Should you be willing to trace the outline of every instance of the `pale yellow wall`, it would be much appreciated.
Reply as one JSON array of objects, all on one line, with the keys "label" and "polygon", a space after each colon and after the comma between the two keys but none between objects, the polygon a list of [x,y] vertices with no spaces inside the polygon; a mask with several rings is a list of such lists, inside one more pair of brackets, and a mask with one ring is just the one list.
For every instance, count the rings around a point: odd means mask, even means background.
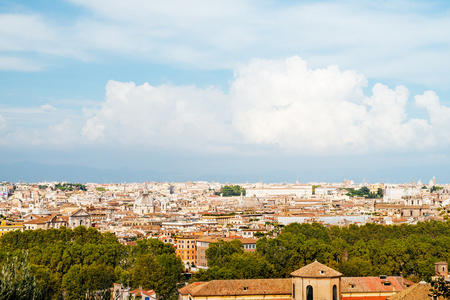
[{"label": "pale yellow wall", "polygon": [[313,299],[321,300],[323,299],[328,300],[332,300],[332,289],[333,285],[337,285],[337,295],[339,300],[340,290],[340,278],[301,278],[293,277],[293,284],[295,284],[295,300],[306,300],[306,287],[310,284],[313,288]]},{"label": "pale yellow wall", "polygon": [[0,236],[1,236],[6,233],[10,231],[20,230],[23,231],[24,229],[23,223],[22,223],[7,225],[5,221],[2,221],[2,225],[0,225]]}]

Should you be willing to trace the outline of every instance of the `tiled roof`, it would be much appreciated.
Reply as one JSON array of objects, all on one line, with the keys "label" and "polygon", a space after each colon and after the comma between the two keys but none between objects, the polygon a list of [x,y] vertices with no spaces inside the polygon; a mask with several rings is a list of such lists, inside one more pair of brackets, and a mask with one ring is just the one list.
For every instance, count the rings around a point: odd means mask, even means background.
[{"label": "tiled roof", "polygon": [[24,224],[45,224],[46,222],[46,220],[44,220],[41,218],[37,218],[29,221],[25,221]]},{"label": "tiled roof", "polygon": [[194,283],[180,290],[180,293],[185,294],[190,294],[193,296],[216,296],[251,295],[290,295],[292,292],[292,280],[288,278],[286,279],[254,279],[232,280],[215,280],[208,282]]},{"label": "tiled roof", "polygon": [[337,271],[322,264],[316,261],[291,273],[290,275],[294,277],[299,277],[326,278],[339,277],[343,275]]},{"label": "tiled roof", "polygon": [[410,286],[414,285],[414,283],[405,279],[401,277],[388,276],[384,279],[380,279],[379,277],[341,277],[341,287],[342,293],[365,292],[383,292],[381,291],[390,292],[394,291],[398,292],[403,290]]},{"label": "tiled roof", "polygon": [[[421,281],[423,282],[421,282],[410,287],[388,298],[388,300],[417,300],[432,299],[430,298],[432,297],[428,296],[431,285],[428,283]],[[439,297],[439,300],[443,300],[445,298]]]},{"label": "tiled roof", "polygon": [[192,283],[187,286],[180,289],[179,288],[179,293],[183,295],[187,295],[192,288],[193,290],[193,288],[203,284],[205,284],[208,282],[194,282]]}]

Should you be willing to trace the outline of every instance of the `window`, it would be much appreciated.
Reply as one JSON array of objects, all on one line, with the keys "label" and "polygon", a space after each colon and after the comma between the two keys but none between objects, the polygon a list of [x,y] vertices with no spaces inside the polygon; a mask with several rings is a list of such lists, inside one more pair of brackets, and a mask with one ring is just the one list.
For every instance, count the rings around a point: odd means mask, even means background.
[{"label": "window", "polygon": [[292,294],[292,298],[295,298],[295,284],[293,284],[292,291],[293,291]]},{"label": "window", "polygon": [[333,300],[338,300],[337,293],[337,286],[335,285],[333,285]]},{"label": "window", "polygon": [[313,287],[310,285],[309,284],[306,288],[306,300],[313,300]]},{"label": "window", "polygon": [[243,290],[246,291],[248,290],[248,287],[243,287]]},{"label": "window", "polygon": [[326,271],[322,270],[320,272],[321,275],[325,274],[325,272]]}]

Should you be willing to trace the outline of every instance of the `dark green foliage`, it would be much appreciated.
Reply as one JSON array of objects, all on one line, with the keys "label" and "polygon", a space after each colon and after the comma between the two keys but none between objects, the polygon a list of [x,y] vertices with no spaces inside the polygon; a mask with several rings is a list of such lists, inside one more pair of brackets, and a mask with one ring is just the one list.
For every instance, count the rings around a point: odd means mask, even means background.
[{"label": "dark green foliage", "polygon": [[234,240],[229,242],[227,242],[220,240],[216,243],[211,243],[209,247],[205,252],[209,267],[213,267],[215,266],[222,267],[226,264],[230,262],[232,255],[236,253],[241,255],[244,251],[242,242],[238,240]]},{"label": "dark green foliage", "polygon": [[87,189],[85,185],[78,183],[65,183],[63,184],[59,183],[55,185],[55,188],[64,191],[86,191]]},{"label": "dark green foliage", "polygon": [[[137,288],[141,285],[155,290],[161,299],[173,299],[179,285],[184,279],[182,273],[183,267],[181,261],[175,254],[174,247],[154,239],[138,241],[135,247],[125,246],[119,243],[116,237],[110,233],[101,234],[94,228],[77,227],[73,230],[64,227],[59,229],[15,231],[7,233],[0,238],[0,261],[5,267],[10,262],[9,257],[20,257],[24,249],[29,252],[27,261],[30,265],[29,272],[36,282],[33,286],[37,291],[41,291],[43,296],[35,299],[60,299],[65,290],[66,299],[110,299],[110,288],[113,282],[118,282],[127,287]],[[143,282],[132,278],[133,274],[142,273],[143,263],[146,259],[153,262],[153,268],[145,268],[146,276],[150,276],[150,281]],[[12,289],[8,285],[4,288]]]},{"label": "dark green foliage", "polygon": [[267,278],[271,278],[275,276],[275,268],[265,259],[259,256],[255,253],[244,252],[242,242],[238,240],[227,242],[220,240],[216,243],[211,243],[209,247],[206,251],[206,255],[210,268],[206,270],[201,269],[194,275],[193,280],[196,281],[205,281],[217,279],[244,279]]},{"label": "dark green foliage", "polygon": [[[300,224],[294,223],[284,227],[281,233],[277,238],[271,239],[264,237],[258,240],[256,253],[245,253],[228,243],[222,242],[210,246],[212,250],[207,252],[208,264],[213,267],[205,271],[199,271],[192,280],[200,280],[250,278],[290,277],[290,273],[316,260],[340,271],[345,276],[377,276],[381,274],[395,276],[401,275],[415,281],[422,280],[429,281],[434,274],[434,263],[443,260],[450,261],[450,226],[449,222],[428,221],[413,225],[387,226],[372,224],[361,226],[352,225],[341,228],[336,226],[326,227],[319,224]],[[267,272],[262,272],[263,267]]]},{"label": "dark green foliage", "polygon": [[433,186],[430,191],[431,193],[435,192],[439,190],[442,190],[443,188],[444,187],[437,186]]},{"label": "dark green foliage", "polygon": [[238,185],[224,185],[219,191],[214,193],[216,195],[221,195],[225,197],[236,196],[240,196],[241,194],[245,196],[247,191],[240,186]]},{"label": "dark green foliage", "polygon": [[378,188],[377,193],[371,192],[370,193],[370,189],[366,187],[362,187],[361,189],[357,190],[356,190],[353,188],[347,188],[345,189],[349,192],[345,195],[347,195],[351,197],[363,197],[372,199],[377,198],[382,198],[383,196],[383,192],[381,188]]},{"label": "dark green foliage", "polygon": [[62,286],[65,290],[67,294],[66,299],[70,300],[85,299],[85,298],[92,299],[100,295],[105,296],[110,295],[109,290],[115,280],[114,268],[101,264],[98,265],[91,265],[87,266],[73,265],[63,277]]},{"label": "dark green foliage", "polygon": [[0,280],[0,300],[11,300],[20,299],[39,300],[44,299],[44,292],[35,277],[31,272],[28,260],[27,261],[28,253],[24,252],[17,255],[18,256],[7,257],[5,262],[3,263]]},{"label": "dark green foliage", "polygon": [[430,290],[430,294],[428,295],[436,297],[437,300],[439,296],[445,299],[450,299],[450,282],[445,280],[443,277],[439,277],[438,279],[432,282],[431,283],[432,288]]},{"label": "dark green foliage", "polygon": [[177,299],[177,289],[181,287],[180,284],[184,281],[182,273],[183,271],[183,265],[181,259],[175,255],[174,247],[170,244],[165,244],[155,239],[139,240],[131,252],[131,258],[134,263],[134,267],[131,271],[131,281],[135,287],[141,286],[145,289],[154,289],[161,299]]}]

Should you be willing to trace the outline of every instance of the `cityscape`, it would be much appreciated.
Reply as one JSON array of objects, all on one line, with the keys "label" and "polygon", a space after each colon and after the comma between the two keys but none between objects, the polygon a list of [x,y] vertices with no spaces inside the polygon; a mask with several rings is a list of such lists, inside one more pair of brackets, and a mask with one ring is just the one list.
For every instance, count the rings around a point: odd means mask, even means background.
[{"label": "cityscape", "polygon": [[[286,278],[285,270],[263,254],[264,244],[281,239],[297,226],[304,226],[305,231],[317,230],[323,233],[333,228],[350,229],[380,226],[388,228],[441,223],[450,231],[447,220],[450,214],[450,184],[438,184],[434,177],[424,183],[420,181],[401,184],[369,183],[356,184],[350,180],[338,183],[293,183],[273,184],[260,182],[252,183],[223,184],[218,182],[157,182],[109,184],[54,182],[22,183],[3,183],[0,187],[0,213],[2,217],[0,244],[11,246],[12,232],[50,231],[72,229],[75,236],[94,233],[79,230],[95,229],[96,234],[112,236],[123,247],[149,248],[169,245],[168,251],[176,256],[180,274],[184,274],[164,296],[160,287],[145,275],[136,278],[133,270],[129,273],[117,264],[109,281],[115,278],[116,282],[106,289],[97,284],[96,289],[111,290],[113,300],[140,297],[145,299],[170,298],[179,294],[180,299],[202,299],[204,293],[223,297],[240,295],[244,300],[265,285],[275,286],[261,291],[261,297],[295,298],[295,293],[309,295],[309,290],[296,290],[294,282],[309,279],[315,271],[319,282],[309,285],[323,296],[331,295],[331,299],[354,299],[355,295],[364,294],[363,299],[395,299],[396,294],[418,284],[417,279],[431,278],[434,268],[444,267],[443,277],[450,279],[445,261],[438,265],[431,263],[432,257],[428,259],[429,265],[422,269],[408,267],[409,276],[399,276],[408,269],[404,266],[389,268],[374,265],[372,271],[354,268],[367,268],[366,262],[344,258],[326,258],[325,250],[314,249],[304,257],[298,256],[298,261],[289,267],[290,273],[299,267],[304,266],[291,274],[293,279],[255,279],[262,276]],[[224,275],[216,270],[226,262],[218,263],[217,259],[236,259],[229,255],[234,251],[243,255],[241,259],[257,260],[258,266],[239,275]],[[69,300],[80,296],[65,282],[72,267],[60,283],[54,283],[62,289]],[[419,292],[428,295],[429,285],[425,284],[422,289],[416,288],[412,295]],[[384,277],[360,277],[377,271],[385,273]],[[225,291],[220,279],[240,279],[226,284]],[[339,268],[340,272],[320,263],[318,259]],[[333,279],[329,284],[319,281],[323,278]],[[100,297],[98,290],[93,293],[92,299]],[[251,289],[251,293],[241,293],[244,288]],[[182,289],[180,284],[194,281]],[[348,256],[348,249],[338,254]],[[109,276],[97,271],[96,276]],[[213,257],[211,248],[220,257]],[[443,236],[445,244],[449,237]]]}]

